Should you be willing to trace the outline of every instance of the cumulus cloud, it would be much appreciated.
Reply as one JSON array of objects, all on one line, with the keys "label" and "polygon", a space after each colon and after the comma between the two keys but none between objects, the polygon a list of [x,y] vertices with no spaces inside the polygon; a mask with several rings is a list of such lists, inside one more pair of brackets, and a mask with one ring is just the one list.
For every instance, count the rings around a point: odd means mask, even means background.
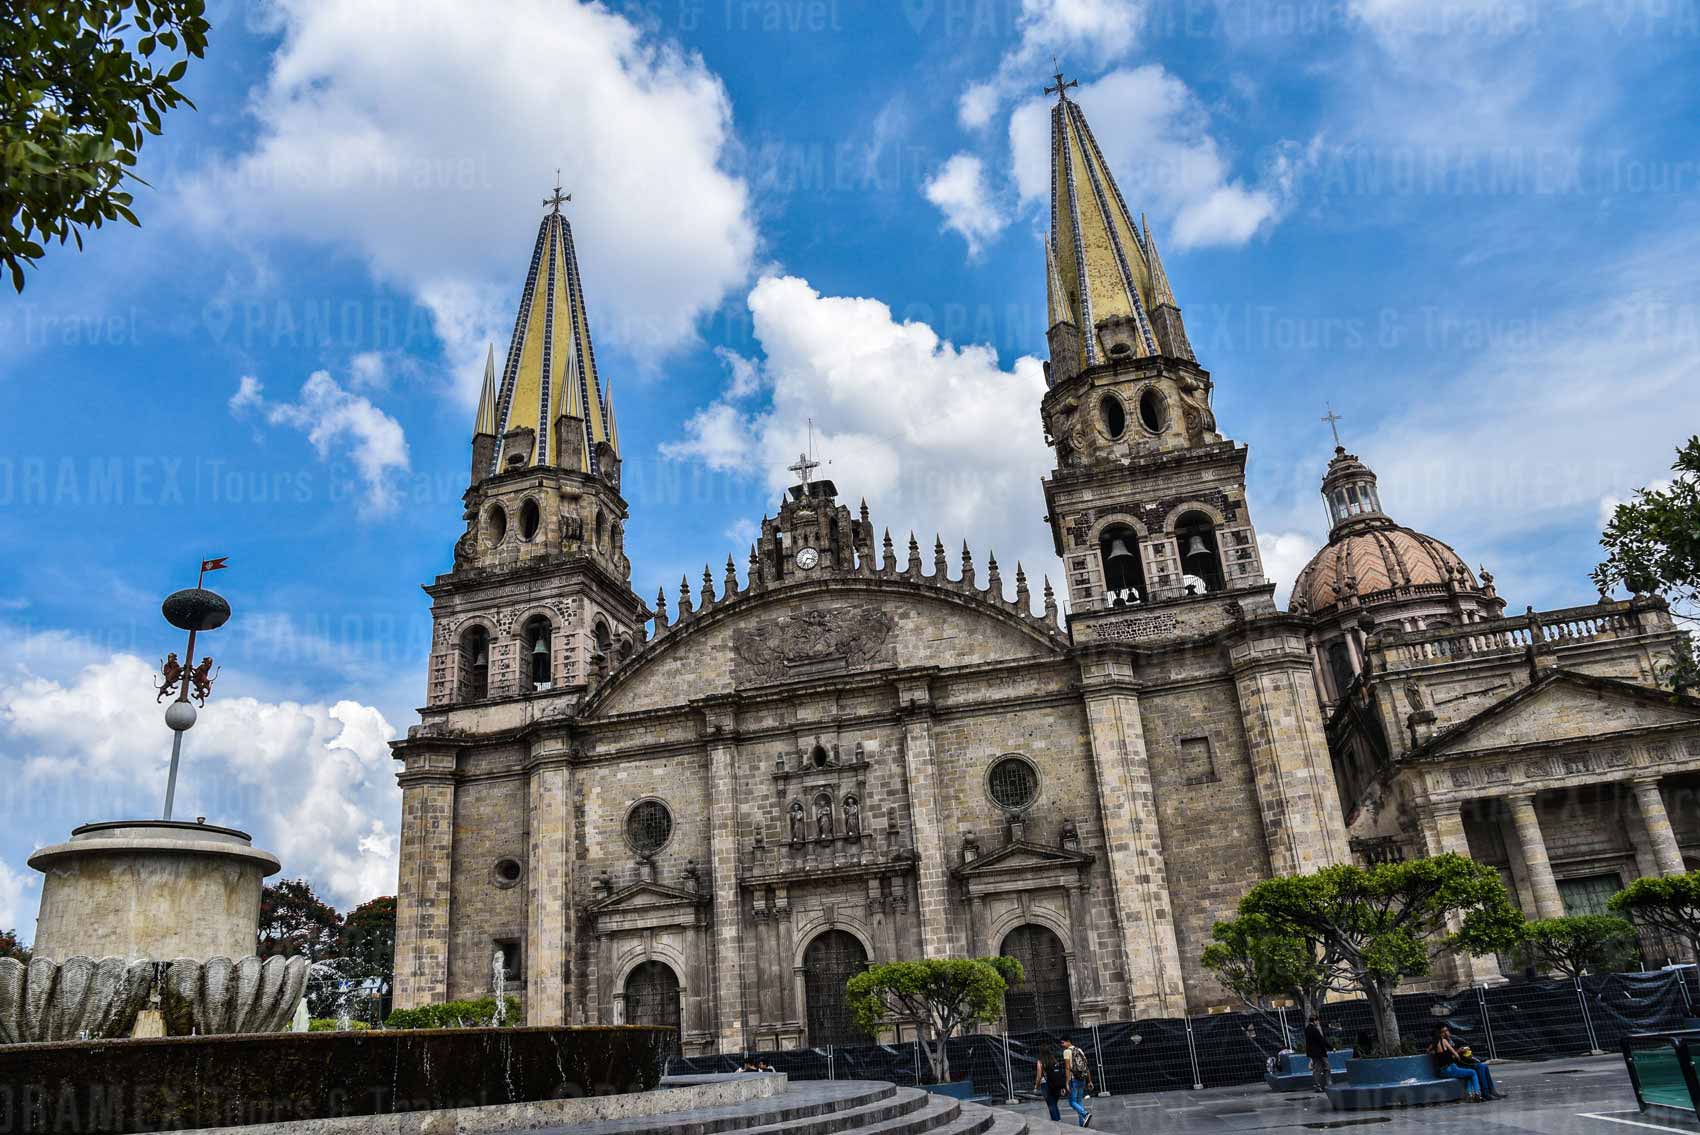
[{"label": "cumulus cloud", "polygon": [[747,186],[723,168],[733,144],[731,104],[721,83],[697,55],[651,35],[606,6],[557,0],[514,0],[495,21],[483,7],[446,0],[283,0],[273,7],[282,40],[250,102],[256,128],[247,150],[213,169],[185,195],[192,216],[209,228],[268,238],[284,234],[363,256],[376,277],[406,289],[433,312],[468,403],[476,398],[485,340],[505,340],[541,208],[556,167],[561,166],[595,333],[644,356],[665,352],[690,339],[695,320],[747,277],[756,242]]},{"label": "cumulus cloud", "polygon": [[365,397],[345,391],[326,371],[313,372],[301,389],[299,400],[290,404],[266,400],[262,383],[252,376],[241,376],[237,390],[226,403],[232,414],[238,417],[257,412],[268,425],[290,427],[305,433],[321,461],[344,455],[353,463],[364,493],[364,508],[370,516],[390,512],[396,504],[395,476],[409,469],[409,452],[402,425]]},{"label": "cumulus cloud", "polygon": [[35,886],[34,874],[13,870],[5,861],[0,861],[0,931],[17,929],[24,942],[28,942],[33,936],[33,896],[25,893]]},{"label": "cumulus cloud", "polygon": [[683,439],[662,446],[665,455],[751,476],[777,491],[792,480],[785,467],[808,443],[810,417],[816,421],[816,449],[832,461],[830,473],[847,503],[866,496],[877,526],[890,526],[902,558],[908,532],[915,528],[929,566],[934,532],[942,533],[953,555],[966,538],[983,566],[987,552],[996,551],[1005,580],[1012,582],[1016,560],[1024,561],[1037,593],[1040,574],[1058,576],[1046,528],[1040,479],[1053,464],[1038,422],[1037,407],[1045,389],[1040,360],[1023,356],[1006,370],[988,345],[952,345],[925,323],[895,319],[888,305],[870,298],[823,296],[800,277],[772,276],[761,279],[748,296],[764,385],[771,390],[771,404],[758,408],[723,397],[687,421]]},{"label": "cumulus cloud", "polygon": [[1133,46],[1148,14],[1144,0],[1022,0],[1017,21],[1017,44],[1003,56],[994,76],[972,83],[959,98],[958,115],[963,125],[974,129],[988,125],[1007,100],[1033,83],[1035,75],[1047,74],[1052,56],[1064,57],[1075,67],[1102,67],[1126,54]]},{"label": "cumulus cloud", "polygon": [[[308,876],[334,901],[345,907],[396,890],[397,838],[390,825],[400,809],[387,743],[396,733],[376,708],[345,700],[329,704],[276,700],[233,692],[249,686],[243,674],[226,671],[219,678],[221,689],[186,736],[176,811],[250,830],[259,844],[278,855],[286,873]],[[0,767],[6,786],[0,792],[9,816],[54,810],[43,802],[58,801],[80,820],[152,814],[162,794],[171,741],[153,692],[154,665],[130,653],[104,653],[85,644],[73,654],[77,664],[58,663],[65,635],[9,634],[8,679],[0,689]],[[20,883],[0,864],[0,926],[10,925],[5,912],[20,903]]]},{"label": "cumulus cloud", "polygon": [[926,198],[944,214],[944,228],[956,232],[965,239],[971,257],[978,256],[988,242],[1006,227],[1007,218],[997,206],[985,178],[983,164],[980,158],[966,153],[958,153],[949,158],[923,187]]},{"label": "cumulus cloud", "polygon": [[1287,605],[1293,584],[1298,574],[1309,562],[1321,545],[1316,539],[1302,532],[1259,533],[1258,542],[1266,578],[1276,583],[1275,602],[1283,608]]},{"label": "cumulus cloud", "polygon": [[[1209,129],[1209,113],[1185,83],[1156,64],[1115,71],[1072,94],[1084,109],[1106,160],[1130,206],[1168,220],[1170,236],[1159,241],[1178,248],[1242,244],[1279,217],[1294,181],[1294,166],[1308,151],[1285,148],[1256,185],[1233,176],[1229,159]],[[1010,134],[1016,188],[1024,202],[1046,201],[1050,192],[1050,100],[1036,97],[1021,104],[1011,115]]]}]

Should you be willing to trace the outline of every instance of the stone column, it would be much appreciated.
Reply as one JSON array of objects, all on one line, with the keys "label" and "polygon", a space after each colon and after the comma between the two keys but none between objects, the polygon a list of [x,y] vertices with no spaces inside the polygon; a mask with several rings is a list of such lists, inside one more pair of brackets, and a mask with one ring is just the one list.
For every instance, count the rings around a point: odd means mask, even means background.
[{"label": "stone column", "polygon": [[1535,917],[1541,919],[1556,918],[1564,916],[1564,908],[1550,864],[1534,803],[1534,792],[1513,795],[1506,798],[1511,812],[1535,901]]},{"label": "stone column", "polygon": [[[779,956],[776,929],[768,896],[764,894],[756,894],[753,909],[758,954],[762,974],[783,971],[789,960]],[[781,983],[762,980],[757,985],[760,1020],[757,1027],[765,1030],[776,1028],[780,1022],[779,991]]]},{"label": "stone column", "polygon": [[1657,776],[1633,780],[1632,786],[1636,802],[1646,829],[1648,838],[1660,875],[1682,874],[1686,870],[1680,849],[1665,806]]},{"label": "stone column", "polygon": [[1083,878],[1080,883],[1068,888],[1070,926],[1075,962],[1073,978],[1077,1001],[1092,1001],[1101,997],[1097,968],[1092,952],[1091,909],[1088,900],[1088,884]]},{"label": "stone column", "polygon": [[774,916],[777,922],[778,934],[778,966],[770,978],[780,991],[781,1023],[794,1025],[799,1019],[798,1003],[795,997],[794,984],[788,975],[792,972],[795,946],[793,931],[792,915],[787,889],[782,886],[774,888]]},{"label": "stone column", "polygon": [[919,912],[923,958],[947,957],[954,952],[948,917],[948,854],[938,800],[934,750],[931,735],[932,714],[929,680],[924,677],[902,682],[897,689],[904,733],[902,740],[912,831],[918,857],[915,901]]},{"label": "stone column", "polygon": [[739,798],[737,779],[736,705],[716,704],[704,708],[710,775],[709,835],[713,906],[714,960],[711,972],[714,989],[715,1019],[718,1050],[724,1053],[743,1052],[747,1047],[742,1010],[741,983],[743,960],[737,853]]},{"label": "stone column", "polygon": [[1120,957],[1132,1012],[1139,1016],[1169,1017],[1183,1015],[1186,1008],[1184,981],[1169,894],[1165,860],[1137,694],[1132,682],[1132,656],[1122,650],[1108,650],[1080,658],[1086,711],[1111,893],[1119,936]]},{"label": "stone column", "polygon": [[528,772],[528,821],[529,837],[527,879],[526,1018],[527,1025],[559,1025],[568,1023],[568,983],[575,940],[572,859],[575,842],[569,738],[564,732],[549,731],[534,739]]},{"label": "stone column", "polygon": [[1344,822],[1302,624],[1283,620],[1262,620],[1229,648],[1272,873],[1278,875],[1303,874],[1350,860]]},{"label": "stone column", "polygon": [[451,885],[455,822],[455,783],[457,756],[455,748],[407,745],[401,754],[405,769],[397,777],[402,790],[401,861],[405,866],[398,880],[394,1000],[396,1008],[412,1008],[449,999]]},{"label": "stone column", "polygon": [[[1421,808],[1419,814],[1426,851],[1429,856],[1454,853],[1470,859],[1470,853],[1459,802],[1440,804],[1430,804]],[[1442,963],[1451,969],[1454,982],[1457,986],[1500,983],[1505,980],[1495,956],[1453,954]],[[1448,930],[1455,934],[1462,926],[1462,916],[1454,916],[1447,919]]]}]

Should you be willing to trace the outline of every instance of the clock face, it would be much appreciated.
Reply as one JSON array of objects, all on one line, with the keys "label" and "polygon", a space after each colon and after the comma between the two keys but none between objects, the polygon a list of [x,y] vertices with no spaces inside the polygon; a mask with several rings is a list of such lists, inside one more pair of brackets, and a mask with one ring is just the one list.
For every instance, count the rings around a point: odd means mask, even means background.
[{"label": "clock face", "polygon": [[795,555],[798,566],[806,570],[812,569],[818,563],[819,553],[812,547],[804,547]]}]

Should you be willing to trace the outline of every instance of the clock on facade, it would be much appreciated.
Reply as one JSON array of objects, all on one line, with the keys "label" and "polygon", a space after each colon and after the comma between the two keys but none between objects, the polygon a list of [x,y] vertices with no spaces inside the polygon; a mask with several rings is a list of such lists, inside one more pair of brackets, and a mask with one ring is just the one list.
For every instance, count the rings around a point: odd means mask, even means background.
[{"label": "clock on facade", "polygon": [[804,547],[796,553],[796,562],[799,567],[805,570],[813,569],[819,561],[819,553],[814,547]]}]

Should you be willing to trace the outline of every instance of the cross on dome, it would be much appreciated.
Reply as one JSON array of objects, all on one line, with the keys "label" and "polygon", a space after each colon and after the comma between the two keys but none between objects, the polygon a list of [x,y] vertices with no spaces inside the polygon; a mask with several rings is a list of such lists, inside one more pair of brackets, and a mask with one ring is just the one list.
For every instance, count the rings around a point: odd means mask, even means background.
[{"label": "cross on dome", "polygon": [[1342,445],[1338,431],[1337,424],[1339,421],[1344,420],[1342,416],[1336,414],[1329,405],[1327,413],[1321,419],[1329,424],[1332,432],[1336,448],[1341,448]]}]

